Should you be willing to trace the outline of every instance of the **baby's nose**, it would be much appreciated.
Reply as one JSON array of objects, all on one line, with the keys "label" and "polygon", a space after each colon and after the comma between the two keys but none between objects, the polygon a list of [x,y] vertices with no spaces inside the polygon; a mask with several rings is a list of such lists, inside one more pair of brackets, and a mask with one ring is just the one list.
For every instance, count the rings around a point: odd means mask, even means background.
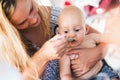
[{"label": "baby's nose", "polygon": [[76,35],[77,34],[71,33],[69,35],[70,38],[74,38]]}]

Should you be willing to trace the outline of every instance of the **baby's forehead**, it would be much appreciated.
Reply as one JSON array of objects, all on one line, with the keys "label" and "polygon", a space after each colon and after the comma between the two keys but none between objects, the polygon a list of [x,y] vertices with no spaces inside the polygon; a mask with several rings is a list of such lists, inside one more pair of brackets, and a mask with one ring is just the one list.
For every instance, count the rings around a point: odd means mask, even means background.
[{"label": "baby's forehead", "polygon": [[[65,22],[68,22],[70,24],[72,22],[72,23],[76,23],[77,24],[79,23],[79,24],[82,24],[83,25],[85,24],[85,19],[84,16],[81,10],[79,8],[72,6],[64,8],[60,13],[60,15],[59,15],[58,22],[60,22],[60,23],[65,23]],[[70,22],[70,23],[69,22]]]},{"label": "baby's forehead", "polygon": [[[61,11],[61,14],[62,16],[67,15],[73,15],[76,16],[81,15],[82,17],[82,13],[79,9],[75,10],[77,9],[73,10],[75,9],[68,9],[70,10],[65,10]],[[74,14],[75,14],[76,15],[74,15]]]},{"label": "baby's forehead", "polygon": [[76,23],[74,22],[79,23],[85,22],[84,21],[84,17],[83,17],[79,14],[73,14],[67,13],[69,14],[65,14],[61,15],[61,18],[60,18],[62,22],[69,22]]},{"label": "baby's forehead", "polygon": [[84,17],[82,13],[82,12],[75,10],[66,10],[62,12],[61,11],[60,18],[61,19],[66,19],[64,18],[72,19],[72,18],[81,20],[85,18]]},{"label": "baby's forehead", "polygon": [[63,8],[61,12],[62,13],[66,14],[65,13],[67,14],[72,13],[73,14],[77,13],[78,14],[82,14],[82,13],[81,9],[75,6],[68,6],[64,8]]}]

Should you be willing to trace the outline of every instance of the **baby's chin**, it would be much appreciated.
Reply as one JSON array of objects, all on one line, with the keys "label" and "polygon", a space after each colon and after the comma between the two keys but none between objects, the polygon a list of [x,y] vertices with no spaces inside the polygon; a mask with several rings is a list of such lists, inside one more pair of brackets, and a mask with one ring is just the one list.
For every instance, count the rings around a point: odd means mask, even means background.
[{"label": "baby's chin", "polygon": [[78,46],[78,44],[73,43],[75,44],[70,43],[69,42],[67,47],[70,48],[74,48]]}]

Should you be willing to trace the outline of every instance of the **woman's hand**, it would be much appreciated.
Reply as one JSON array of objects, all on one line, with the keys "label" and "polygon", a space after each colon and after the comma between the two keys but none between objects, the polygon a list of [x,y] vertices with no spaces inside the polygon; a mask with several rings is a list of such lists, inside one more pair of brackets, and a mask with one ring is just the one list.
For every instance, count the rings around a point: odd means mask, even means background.
[{"label": "woman's hand", "polygon": [[78,49],[69,51],[68,54],[77,54],[78,56],[78,58],[76,59],[71,60],[72,69],[75,76],[78,77],[79,77],[87,72],[101,59],[102,59],[102,55],[101,51],[102,53],[101,46],[98,46],[94,48],[91,48],[87,49],[89,48],[85,49]]},{"label": "woman's hand", "polygon": [[[59,35],[60,34],[57,35],[52,38],[46,42],[42,47],[42,48],[39,50],[41,54],[39,55],[48,60],[53,60],[53,59],[57,59],[60,58],[61,56],[63,56],[65,50],[66,50],[66,39],[65,39],[65,36],[62,35]],[[42,54],[42,55],[41,55]]]}]

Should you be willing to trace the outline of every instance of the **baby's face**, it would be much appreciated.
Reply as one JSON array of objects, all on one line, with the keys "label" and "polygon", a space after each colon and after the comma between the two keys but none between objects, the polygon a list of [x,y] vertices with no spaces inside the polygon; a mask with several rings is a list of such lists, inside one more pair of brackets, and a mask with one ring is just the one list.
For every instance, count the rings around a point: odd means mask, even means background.
[{"label": "baby's face", "polygon": [[67,16],[63,18],[62,18],[61,22],[59,24],[59,33],[62,34],[66,35],[66,39],[68,42],[68,47],[75,47],[79,45],[80,45],[83,40],[85,36],[86,28],[85,30],[85,25],[83,25],[82,21],[83,20],[78,17],[68,16],[70,17]]}]

